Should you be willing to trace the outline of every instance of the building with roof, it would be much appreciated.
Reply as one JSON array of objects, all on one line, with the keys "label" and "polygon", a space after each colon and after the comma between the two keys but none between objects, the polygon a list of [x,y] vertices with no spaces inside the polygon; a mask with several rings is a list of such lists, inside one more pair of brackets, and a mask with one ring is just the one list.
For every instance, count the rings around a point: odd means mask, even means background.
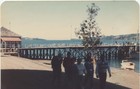
[{"label": "building with roof", "polygon": [[15,33],[4,27],[1,27],[0,31],[1,29],[1,35],[0,40],[1,38],[1,45],[0,43],[1,48],[1,52],[5,54],[8,53],[8,54],[11,53],[17,52],[17,49],[20,48],[21,48],[21,36]]}]

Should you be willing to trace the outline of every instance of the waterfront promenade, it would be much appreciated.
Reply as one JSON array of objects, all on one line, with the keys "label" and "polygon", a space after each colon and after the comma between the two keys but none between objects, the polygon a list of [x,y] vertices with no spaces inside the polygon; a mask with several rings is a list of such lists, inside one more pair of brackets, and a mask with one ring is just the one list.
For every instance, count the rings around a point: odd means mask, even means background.
[{"label": "waterfront promenade", "polygon": [[[52,71],[50,63],[50,60],[33,60],[19,57],[11,56],[4,56],[2,57],[1,58],[1,82],[2,88],[0,89],[59,89],[57,88],[53,88],[53,86],[51,84],[52,75]],[[112,72],[112,76],[111,78],[107,78],[107,89],[139,89],[139,77],[140,75],[132,70],[124,70],[113,68],[111,68]],[[98,79],[94,78],[94,89],[99,89],[99,87],[98,83],[99,83]],[[68,87],[64,87],[63,85],[64,81],[62,78],[62,82],[61,89],[69,89]],[[64,77],[64,72],[62,75],[63,79]]]}]

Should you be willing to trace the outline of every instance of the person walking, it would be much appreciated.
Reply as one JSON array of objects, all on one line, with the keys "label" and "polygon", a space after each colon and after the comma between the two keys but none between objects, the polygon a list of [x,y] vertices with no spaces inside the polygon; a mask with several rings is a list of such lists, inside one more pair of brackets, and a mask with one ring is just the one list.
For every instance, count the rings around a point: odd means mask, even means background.
[{"label": "person walking", "polygon": [[111,72],[109,64],[107,60],[105,60],[104,55],[101,55],[100,58],[101,59],[97,61],[96,66],[96,77],[99,78],[100,85],[100,89],[105,89],[106,82],[107,74],[107,70],[109,74],[109,77],[111,77]]},{"label": "person walking", "polygon": [[61,53],[58,53],[58,55],[53,57],[51,63],[53,71],[53,75],[52,84],[55,86],[60,86],[61,80],[61,71],[62,73],[61,67],[62,61],[63,59]]}]

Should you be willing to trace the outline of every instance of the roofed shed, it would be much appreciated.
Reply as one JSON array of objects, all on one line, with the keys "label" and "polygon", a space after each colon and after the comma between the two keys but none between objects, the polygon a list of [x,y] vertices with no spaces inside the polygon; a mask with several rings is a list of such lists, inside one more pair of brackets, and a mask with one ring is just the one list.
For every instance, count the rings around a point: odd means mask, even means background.
[{"label": "roofed shed", "polygon": [[1,39],[0,37],[1,41],[1,52],[5,52],[7,53],[10,52],[8,53],[12,52],[16,52],[19,47],[20,49],[21,45],[21,36],[15,33],[4,27],[1,27],[0,31],[1,29]]}]

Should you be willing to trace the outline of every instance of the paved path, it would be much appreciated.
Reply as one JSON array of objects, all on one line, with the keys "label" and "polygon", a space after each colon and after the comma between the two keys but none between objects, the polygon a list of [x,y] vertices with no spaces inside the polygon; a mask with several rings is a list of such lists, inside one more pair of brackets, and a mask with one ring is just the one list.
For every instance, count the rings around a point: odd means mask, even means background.
[{"label": "paved path", "polygon": [[[5,56],[7,57],[1,57],[1,77],[2,89],[69,89],[66,85],[64,88],[63,83],[66,81],[62,80],[62,84],[60,88],[54,88],[51,84],[52,75],[52,71],[50,63],[50,61],[46,60],[33,60],[17,57],[9,56]],[[112,77],[107,79],[107,89],[139,89],[139,74],[133,71],[126,70],[122,70],[113,68],[111,68],[112,72]],[[99,83],[98,79],[95,78],[94,81],[94,85],[95,89],[99,89],[98,83]],[[64,74],[61,75],[64,77]]]}]

